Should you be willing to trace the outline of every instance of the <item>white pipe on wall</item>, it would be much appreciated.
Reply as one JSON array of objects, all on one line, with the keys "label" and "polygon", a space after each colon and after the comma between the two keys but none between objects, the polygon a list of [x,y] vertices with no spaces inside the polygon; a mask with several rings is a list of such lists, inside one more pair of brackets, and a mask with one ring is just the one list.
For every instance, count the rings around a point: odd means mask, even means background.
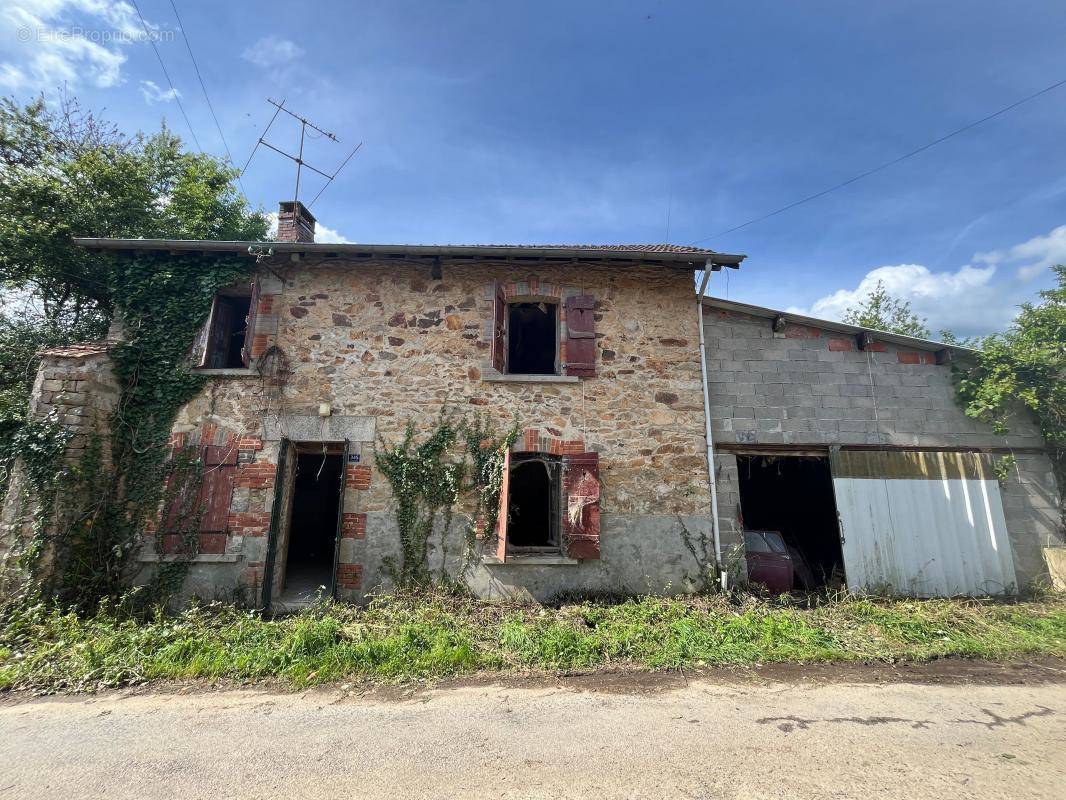
[{"label": "white pipe on wall", "polygon": [[728,591],[728,576],[723,565],[718,509],[718,504],[713,444],[711,413],[709,394],[703,314],[703,300],[710,277],[712,262],[708,260],[703,271],[703,275],[696,298],[699,338],[701,375],[702,379],[707,464],[711,501],[712,526],[715,562],[718,571],[721,589]]}]

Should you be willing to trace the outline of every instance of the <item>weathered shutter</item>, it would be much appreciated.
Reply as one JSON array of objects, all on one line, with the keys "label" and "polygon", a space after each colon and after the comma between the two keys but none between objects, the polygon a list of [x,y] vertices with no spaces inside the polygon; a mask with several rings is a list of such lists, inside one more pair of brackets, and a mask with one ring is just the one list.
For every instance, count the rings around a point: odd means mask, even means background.
[{"label": "weathered shutter", "polygon": [[269,609],[272,601],[272,588],[280,529],[284,523],[285,507],[285,480],[291,455],[292,445],[289,439],[283,438],[280,443],[279,454],[274,486],[274,496],[271,513],[270,526],[268,532],[266,557],[264,562],[261,604],[264,609]]},{"label": "weathered shutter", "polygon": [[347,468],[350,450],[350,440],[345,438],[341,462],[335,533],[335,548],[331,581],[331,596],[335,596],[337,587],[337,576],[344,515]]},{"label": "weathered shutter", "polygon": [[193,364],[197,367],[206,367],[207,363],[209,348],[208,346],[216,315],[216,311],[219,301],[217,293],[213,298],[208,317],[198,335],[192,351],[192,356]]},{"label": "weathered shutter", "polygon": [[587,452],[564,457],[564,472],[563,479],[565,506],[563,510],[563,521],[564,541],[568,557],[582,559],[598,559],[600,555],[600,490],[598,453]]},{"label": "weathered shutter", "polygon": [[506,324],[507,302],[501,285],[498,282],[495,286],[491,351],[492,366],[501,373],[505,370],[506,356]]},{"label": "weathered shutter", "polygon": [[591,377],[595,376],[596,347],[594,317],[595,299],[589,295],[580,295],[567,298],[565,302],[567,330],[566,357],[566,374],[573,376]]},{"label": "weathered shutter", "polygon": [[228,517],[232,499],[238,452],[234,445],[229,447],[207,446],[203,452],[203,474],[199,496],[200,504],[204,511],[200,526],[201,532],[225,532],[228,526]]},{"label": "weathered shutter", "polygon": [[498,515],[496,529],[496,556],[501,561],[506,561],[507,547],[508,513],[509,499],[509,480],[510,454],[509,449],[504,455],[502,476]]},{"label": "weathered shutter", "polygon": [[244,342],[241,353],[242,361],[245,367],[251,366],[251,355],[256,323],[258,306],[260,297],[260,281],[257,275],[253,280],[251,286],[251,294],[248,314],[246,318],[246,325]]},{"label": "weathered shutter", "polygon": [[211,368],[226,368],[231,343],[230,339],[233,333],[233,324],[234,310],[232,304],[220,298],[216,298],[216,303],[212,313],[212,319],[208,339],[206,364]]}]

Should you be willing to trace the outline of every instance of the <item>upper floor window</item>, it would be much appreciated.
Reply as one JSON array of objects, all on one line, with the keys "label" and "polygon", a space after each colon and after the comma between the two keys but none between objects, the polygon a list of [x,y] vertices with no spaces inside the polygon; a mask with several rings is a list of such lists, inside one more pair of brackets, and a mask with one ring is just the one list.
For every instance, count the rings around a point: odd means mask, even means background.
[{"label": "upper floor window", "polygon": [[200,368],[215,369],[240,368],[250,366],[251,346],[258,300],[258,281],[254,281],[249,287],[235,287],[217,292],[213,300],[211,310],[198,338],[193,354],[194,364]]},{"label": "upper floor window", "polygon": [[534,283],[531,294],[524,294],[530,285],[524,283],[496,285],[491,350],[492,365],[497,372],[513,375],[561,375],[592,378],[596,373],[595,299],[588,294],[564,296],[557,286]]},{"label": "upper floor window", "polygon": [[552,303],[540,302],[516,302],[508,304],[506,332],[507,346],[506,372],[512,374],[553,375],[558,373],[558,306]]}]

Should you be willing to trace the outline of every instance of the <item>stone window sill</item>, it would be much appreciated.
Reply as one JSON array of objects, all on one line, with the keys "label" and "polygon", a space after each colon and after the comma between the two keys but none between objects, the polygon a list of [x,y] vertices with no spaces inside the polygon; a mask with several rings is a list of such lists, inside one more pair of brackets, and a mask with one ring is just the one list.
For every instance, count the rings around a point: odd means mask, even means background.
[{"label": "stone window sill", "polygon": [[542,375],[512,374],[493,373],[489,374],[484,374],[482,380],[488,383],[577,383],[581,380],[578,376],[560,375]]},{"label": "stone window sill", "polygon": [[493,555],[483,555],[482,563],[488,565],[527,566],[568,566],[577,565],[581,563],[578,559],[574,559],[558,555],[546,555],[540,554],[532,555],[510,554],[506,561],[502,561]]},{"label": "stone window sill", "polygon": [[[221,554],[196,554],[190,561],[190,563],[235,563],[240,560],[241,555],[234,553],[225,553]],[[142,563],[174,562],[185,557],[174,554],[168,554],[161,556],[156,553],[142,553],[138,555],[137,560]]]},{"label": "stone window sill", "polygon": [[257,370],[250,368],[193,368],[191,373],[212,377],[258,377],[259,374]]}]

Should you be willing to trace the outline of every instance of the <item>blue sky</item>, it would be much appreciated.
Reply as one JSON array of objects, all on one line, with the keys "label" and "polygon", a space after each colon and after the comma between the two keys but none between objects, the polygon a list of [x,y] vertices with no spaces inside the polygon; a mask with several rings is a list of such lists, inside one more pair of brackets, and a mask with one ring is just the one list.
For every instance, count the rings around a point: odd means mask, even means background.
[{"label": "blue sky", "polygon": [[[338,134],[343,144],[310,141],[307,160],[329,170],[360,140],[365,146],[313,208],[330,237],[366,242],[444,243],[695,242],[868,169],[1066,77],[1066,19],[1060,0],[1001,2],[680,2],[673,0],[594,2],[208,2],[175,0],[235,160],[242,164],[272,111],[264,97],[274,96]],[[1018,304],[1052,282],[1047,264],[1066,261],[1066,97],[1066,86],[889,170],[757,225],[701,242],[707,247],[750,256],[738,273],[716,278],[713,294],[833,317],[878,279],[911,301],[932,325],[968,334],[1004,327]],[[156,128],[164,117],[181,136],[190,137],[130,4],[108,0],[6,0],[0,10],[0,91],[26,98],[65,83],[89,106],[102,109],[126,130]],[[203,148],[221,156],[223,147],[200,90],[169,0],[138,0]],[[261,148],[243,181],[251,200],[271,211],[292,190],[292,164]],[[296,127],[280,117],[268,138],[280,146],[294,147]],[[320,188],[315,178],[307,180],[307,200]]]}]

